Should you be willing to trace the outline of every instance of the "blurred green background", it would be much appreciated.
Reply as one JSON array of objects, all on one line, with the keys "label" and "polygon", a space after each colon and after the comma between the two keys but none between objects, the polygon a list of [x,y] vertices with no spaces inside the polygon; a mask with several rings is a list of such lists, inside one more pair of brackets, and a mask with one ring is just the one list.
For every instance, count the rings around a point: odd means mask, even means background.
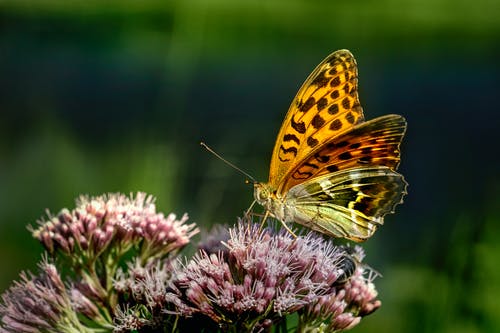
[{"label": "blurred green background", "polygon": [[352,332],[500,332],[499,208],[500,204],[499,154],[500,112],[497,102],[500,91],[500,2],[495,0],[327,1],[290,0],[286,1],[201,1],[119,0],[99,1],[13,0],[0,3],[0,292],[24,269],[34,269],[42,248],[25,229],[28,224],[34,225],[47,208],[54,212],[74,205],[74,198],[83,193],[146,191],[156,196],[158,207],[165,212],[190,213],[191,220],[206,228],[213,223],[232,223],[252,201],[252,189],[244,183],[244,178],[198,147],[202,139],[230,160],[261,180],[266,180],[274,140],[289,103],[306,77],[323,58],[336,49],[349,48],[357,58],[360,76],[360,96],[367,120],[390,112],[404,115],[409,123],[400,170],[411,185],[405,202],[365,246],[368,262],[383,274],[377,285],[384,306],[365,320]]}]

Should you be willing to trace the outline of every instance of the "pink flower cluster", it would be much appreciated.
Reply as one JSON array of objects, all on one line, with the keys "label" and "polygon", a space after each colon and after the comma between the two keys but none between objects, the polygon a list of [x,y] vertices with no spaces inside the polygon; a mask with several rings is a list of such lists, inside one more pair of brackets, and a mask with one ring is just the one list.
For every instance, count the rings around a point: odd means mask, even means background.
[{"label": "pink flower cluster", "polygon": [[295,238],[286,232],[275,233],[268,229],[260,231],[259,226],[241,222],[229,231],[229,239],[225,243],[227,251],[209,254],[204,251],[198,252],[177,274],[176,284],[182,294],[181,298],[188,306],[183,314],[199,313],[207,316],[222,326],[236,327],[237,330],[250,332],[280,321],[284,316],[296,312],[301,315],[301,325],[305,327],[311,325],[317,327],[319,319],[330,322],[331,329],[341,329],[355,326],[359,321],[361,316],[373,311],[381,304],[375,299],[377,294],[370,283],[362,277],[364,268],[350,252],[347,248],[336,246],[313,233]]},{"label": "pink flower cluster", "polygon": [[166,216],[162,213],[157,213],[153,197],[140,192],[135,197],[118,194],[109,194],[96,197],[81,196],[76,202],[76,208],[72,210],[64,209],[55,216],[48,214],[48,220],[39,220],[39,228],[32,231],[34,237],[40,240],[50,254],[59,251],[66,255],[78,255],[82,254],[87,257],[96,257],[112,245],[126,249],[133,245],[141,244],[144,257],[154,257],[162,253],[169,253],[186,245],[191,237],[199,231],[194,224],[185,224],[188,218],[186,214],[178,221],[173,213]]},{"label": "pink flower cluster", "polygon": [[2,304],[0,304],[0,332],[5,333],[13,332],[20,333],[25,333],[48,332],[53,333],[66,331],[79,332],[89,332],[79,321],[76,312],[73,311],[72,306],[73,302],[55,266],[44,259],[39,265],[42,273],[37,276],[25,273],[21,274],[21,282],[16,282],[2,296]]},{"label": "pink flower cluster", "polygon": [[[381,306],[381,301],[376,298],[378,294],[372,281],[376,276],[370,268],[359,262],[353,273],[344,284],[330,289],[328,293],[320,296],[313,302],[304,307],[300,312],[300,317],[302,325],[308,327],[321,327],[326,332],[336,332],[349,329],[355,326],[360,322],[361,318],[372,313]],[[360,247],[356,247],[356,251],[363,257],[364,255]]]},{"label": "pink flower cluster", "polygon": [[[182,261],[174,258],[198,231],[194,224],[186,224],[187,214],[178,220],[174,214],[164,215],[155,211],[154,198],[139,192],[135,197],[118,194],[109,194],[96,197],[79,197],[73,210],[64,209],[56,215],[40,221],[33,235],[40,240],[51,256],[70,260],[42,261],[39,275],[22,274],[21,279],[2,295],[0,306],[0,333],[110,332],[189,331],[222,332],[269,332],[271,328],[285,325],[287,316],[293,314],[298,318],[296,332],[336,332],[355,327],[362,318],[380,307],[373,281],[377,274],[363,263],[364,253],[360,247],[336,246],[331,242],[312,232],[295,237],[283,229],[264,228],[246,218],[231,228],[216,228],[215,233],[204,238],[199,250],[191,259]],[[58,272],[55,262],[66,266]]]},{"label": "pink flower cluster", "polygon": [[[159,299],[168,285],[171,274],[168,268],[177,254],[198,231],[194,224],[186,224],[187,214],[178,220],[174,214],[165,215],[156,211],[153,197],[139,192],[135,197],[118,194],[108,194],[96,197],[81,196],[72,210],[63,209],[55,216],[49,215],[48,219],[39,221],[39,227],[31,232],[41,242],[52,257],[68,259],[55,262],[68,265],[62,271],[67,272],[64,278],[60,276],[55,265],[45,260],[40,266],[41,273],[37,276],[22,274],[21,280],[2,295],[3,300],[0,306],[0,332],[32,333],[61,332],[97,332],[86,325],[100,327],[99,331],[109,332],[115,329],[115,320],[122,311],[121,297],[129,293],[154,306],[157,316],[167,301]],[[133,290],[125,285],[121,290],[118,281],[124,275],[132,277],[136,283],[132,285]],[[129,317],[135,325],[150,325],[150,321],[139,318]],[[147,289],[137,290],[142,280],[149,285]],[[154,276],[140,274],[154,270]],[[126,275],[120,267],[127,267]],[[149,270],[140,270],[146,266]]]}]

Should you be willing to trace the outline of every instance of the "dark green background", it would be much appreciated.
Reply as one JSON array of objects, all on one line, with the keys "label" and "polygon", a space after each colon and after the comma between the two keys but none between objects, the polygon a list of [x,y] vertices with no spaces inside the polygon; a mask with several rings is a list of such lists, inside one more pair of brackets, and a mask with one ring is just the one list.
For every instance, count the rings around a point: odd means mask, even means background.
[{"label": "dark green background", "polygon": [[24,228],[42,216],[46,207],[55,212],[64,207],[73,207],[73,199],[82,193],[146,191],[157,196],[158,207],[165,212],[189,213],[192,220],[204,228],[214,223],[232,223],[252,201],[252,190],[240,175],[198,147],[199,140],[205,140],[227,158],[262,181],[267,178],[270,155],[278,129],[293,96],[312,69],[333,50],[349,48],[358,59],[361,100],[367,120],[388,113],[403,114],[410,124],[403,146],[401,171],[411,185],[403,206],[386,219],[386,225],[364,245],[368,254],[367,261],[385,276],[376,282],[384,306],[365,320],[352,332],[500,332],[500,278],[498,237],[500,218],[499,139],[500,1],[413,0],[409,1],[182,1],[96,1],[14,0],[1,3],[0,7],[0,288],[4,290],[22,269],[34,269],[42,248]]}]

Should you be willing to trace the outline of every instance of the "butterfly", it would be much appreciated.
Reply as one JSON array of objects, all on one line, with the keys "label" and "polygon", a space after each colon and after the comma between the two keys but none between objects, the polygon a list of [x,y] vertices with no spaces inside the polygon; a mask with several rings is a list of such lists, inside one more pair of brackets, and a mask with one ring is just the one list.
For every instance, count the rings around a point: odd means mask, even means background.
[{"label": "butterfly", "polygon": [[268,182],[254,182],[254,200],[266,209],[266,214],[276,218],[286,227],[288,223],[294,222],[326,235],[360,242],[369,238],[383,222],[384,215],[391,213],[406,193],[407,184],[402,175],[396,172],[400,159],[400,144],[406,130],[406,122],[403,116],[392,114],[365,121],[358,95],[358,77],[356,60],[348,50],[340,50],[332,53],[317,66],[299,90],[291,105],[278,134],[272,155]]}]

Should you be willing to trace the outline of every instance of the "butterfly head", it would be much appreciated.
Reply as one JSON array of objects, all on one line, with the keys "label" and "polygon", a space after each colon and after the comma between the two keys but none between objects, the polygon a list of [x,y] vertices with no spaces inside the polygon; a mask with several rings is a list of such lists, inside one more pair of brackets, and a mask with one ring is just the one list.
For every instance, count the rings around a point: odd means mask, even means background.
[{"label": "butterfly head", "polygon": [[283,221],[285,220],[286,214],[286,208],[282,199],[281,199],[274,186],[269,183],[254,182],[254,197],[257,203],[263,206],[270,214],[270,215]]},{"label": "butterfly head", "polygon": [[271,216],[283,222],[288,222],[292,221],[288,218],[293,215],[291,215],[288,207],[284,199],[280,195],[272,184],[266,183],[254,182],[254,197],[256,202],[263,206],[270,215]]},{"label": "butterfly head", "polygon": [[272,199],[273,195],[273,191],[270,185],[266,183],[255,182],[254,185],[254,197],[257,202],[261,205],[265,207],[267,207]]}]

